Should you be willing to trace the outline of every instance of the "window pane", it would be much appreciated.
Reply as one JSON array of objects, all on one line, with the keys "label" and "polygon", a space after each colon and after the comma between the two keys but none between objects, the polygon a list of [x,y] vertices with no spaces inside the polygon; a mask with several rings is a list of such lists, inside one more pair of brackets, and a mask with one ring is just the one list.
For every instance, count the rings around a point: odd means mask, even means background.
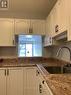
[{"label": "window pane", "polygon": [[19,55],[20,57],[25,56],[25,44],[20,44],[18,50],[19,48]]},{"label": "window pane", "polygon": [[42,44],[34,44],[33,47],[33,56],[42,56]]},{"label": "window pane", "polygon": [[21,57],[31,57],[34,56],[32,57],[36,56],[39,57],[37,56],[42,56],[42,36],[40,35],[19,35],[18,38],[18,56]]},{"label": "window pane", "polygon": [[32,44],[26,44],[26,56],[28,57],[32,57]]}]

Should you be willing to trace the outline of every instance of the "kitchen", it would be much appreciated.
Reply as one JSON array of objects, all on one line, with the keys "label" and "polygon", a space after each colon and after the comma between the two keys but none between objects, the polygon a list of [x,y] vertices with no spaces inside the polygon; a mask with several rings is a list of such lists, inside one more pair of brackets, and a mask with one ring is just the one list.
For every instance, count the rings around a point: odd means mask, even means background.
[{"label": "kitchen", "polygon": [[[71,71],[70,65],[71,47],[71,34],[70,30],[71,30],[70,26],[71,22],[71,13],[70,0],[40,0],[42,1],[35,0],[37,1],[29,0],[24,1],[20,0],[21,1],[13,0],[1,0],[0,3],[3,3],[0,7],[0,76],[0,94],[3,95],[30,95],[28,94],[37,95],[71,95],[71,89],[70,91],[71,83],[71,79],[70,75]],[[53,67],[50,70],[52,69],[52,73],[48,71],[49,67]],[[44,68],[47,67],[47,69]],[[32,43],[34,44],[29,44]]]}]

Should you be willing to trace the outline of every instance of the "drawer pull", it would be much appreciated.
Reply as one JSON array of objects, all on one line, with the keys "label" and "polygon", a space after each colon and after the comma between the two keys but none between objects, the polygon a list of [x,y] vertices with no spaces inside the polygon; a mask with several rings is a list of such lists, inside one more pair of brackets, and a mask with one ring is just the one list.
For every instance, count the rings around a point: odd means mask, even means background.
[{"label": "drawer pull", "polygon": [[9,69],[7,69],[7,77],[9,74]]},{"label": "drawer pull", "polygon": [[5,77],[6,75],[6,68],[5,70]]},{"label": "drawer pull", "polygon": [[38,70],[36,70],[36,76],[38,76],[40,74]]}]

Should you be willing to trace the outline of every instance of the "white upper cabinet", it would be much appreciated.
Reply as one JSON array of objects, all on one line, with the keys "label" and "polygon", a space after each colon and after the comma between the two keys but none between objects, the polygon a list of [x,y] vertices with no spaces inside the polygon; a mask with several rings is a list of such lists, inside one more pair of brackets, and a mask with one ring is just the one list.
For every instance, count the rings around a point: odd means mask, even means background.
[{"label": "white upper cabinet", "polygon": [[[57,22],[58,28],[58,32],[54,34],[57,35],[65,31],[67,31],[67,41],[71,41],[71,0],[58,0],[57,4],[58,16],[58,24]],[[55,6],[56,6],[56,5],[55,4]]]},{"label": "white upper cabinet", "polygon": [[70,28],[71,24],[71,0],[58,0],[52,9],[46,20],[46,35],[49,36],[55,37],[55,36],[60,34],[66,31],[67,31],[67,40],[70,41],[71,39],[71,26]]},{"label": "white upper cabinet", "polygon": [[31,20],[31,26],[33,30],[33,34],[44,35],[45,35],[46,27],[45,20]]},{"label": "white upper cabinet", "polygon": [[53,8],[50,13],[46,19],[46,35],[54,37],[52,36],[55,36],[55,28],[58,24],[58,15],[57,2],[56,4]]},{"label": "white upper cabinet", "polygon": [[52,24],[51,14],[50,13],[46,20],[46,35],[50,36],[51,34],[51,37],[53,33],[52,30],[52,26],[51,28]]},{"label": "white upper cabinet", "polygon": [[45,36],[44,41],[44,47],[45,47],[53,45],[52,37],[50,36]]},{"label": "white upper cabinet", "polygon": [[[67,0],[58,0],[55,5],[52,9],[51,11],[46,19],[46,36],[44,42],[46,47],[47,46],[52,45],[56,45],[57,43],[55,40],[53,41],[52,37],[54,37],[59,34],[65,31],[68,31],[68,16],[67,12],[68,8],[67,9],[68,3],[67,5]],[[69,34],[70,34],[70,33],[69,32]]]},{"label": "white upper cabinet", "polygon": [[55,11],[53,14],[55,20],[54,23],[54,36],[59,34],[65,31],[67,31],[68,27],[67,29],[68,19],[67,15],[68,17],[67,12],[67,0],[58,0],[53,9],[51,9]]},{"label": "white upper cabinet", "polygon": [[[48,17],[47,17],[47,22],[49,25],[48,25],[49,27],[48,27],[48,31],[50,34],[54,36],[57,35],[67,30],[68,28],[67,26],[68,26],[68,14],[67,14],[67,10],[68,8],[67,9],[68,5],[67,5],[67,0],[58,0],[53,8],[51,11]],[[50,28],[50,29],[49,29]]]},{"label": "white upper cabinet", "polygon": [[58,34],[67,30],[68,29],[67,26],[68,22],[67,24],[68,20],[68,18],[67,9],[68,5],[67,4],[68,0],[58,0],[57,5],[58,3],[57,7],[58,11],[58,30],[59,28]]},{"label": "white upper cabinet", "polygon": [[8,19],[0,18],[0,46],[13,46],[14,44],[14,20],[10,19]]},{"label": "white upper cabinet", "polygon": [[59,17],[58,8],[58,2],[57,2],[51,11],[52,13],[52,18],[53,28],[52,33],[53,31],[53,38],[56,34],[57,35],[58,30],[59,32],[58,28],[59,30],[58,25],[59,25],[58,22]]},{"label": "white upper cabinet", "polygon": [[[55,36],[55,26],[57,25],[57,18],[56,17],[59,17],[57,16],[57,9],[56,9],[56,6],[51,11],[47,18],[46,18],[46,35],[44,39],[44,45],[46,47],[46,46],[50,46],[55,44],[57,44],[53,42],[52,37],[54,37]],[[56,16],[56,17],[55,17]]]},{"label": "white upper cabinet", "polygon": [[71,41],[71,0],[67,0],[67,3],[68,7],[67,5],[68,9],[67,13],[68,15],[68,41]]},{"label": "white upper cabinet", "polygon": [[67,15],[68,17],[67,12],[67,0],[58,0],[55,5],[51,11],[51,12],[53,16],[53,22],[52,20],[53,24],[53,36],[55,36],[65,31],[67,31],[68,27],[67,29],[68,19]]},{"label": "white upper cabinet", "polygon": [[30,19],[32,20],[28,19],[15,19],[15,34],[38,34],[42,35],[45,34],[45,20],[34,20]]},{"label": "white upper cabinet", "polygon": [[23,19],[15,19],[15,34],[28,34],[29,33],[30,21],[31,20]]}]

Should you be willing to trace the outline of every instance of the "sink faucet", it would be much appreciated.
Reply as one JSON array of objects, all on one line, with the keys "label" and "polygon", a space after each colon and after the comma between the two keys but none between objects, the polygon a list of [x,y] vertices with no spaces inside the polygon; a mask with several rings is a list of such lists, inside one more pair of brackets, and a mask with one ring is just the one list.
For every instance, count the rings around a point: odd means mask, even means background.
[{"label": "sink faucet", "polygon": [[57,56],[59,56],[60,51],[64,48],[68,49],[70,53],[70,62],[71,60],[71,49],[68,47],[64,46],[60,48],[59,49],[57,52]]}]

